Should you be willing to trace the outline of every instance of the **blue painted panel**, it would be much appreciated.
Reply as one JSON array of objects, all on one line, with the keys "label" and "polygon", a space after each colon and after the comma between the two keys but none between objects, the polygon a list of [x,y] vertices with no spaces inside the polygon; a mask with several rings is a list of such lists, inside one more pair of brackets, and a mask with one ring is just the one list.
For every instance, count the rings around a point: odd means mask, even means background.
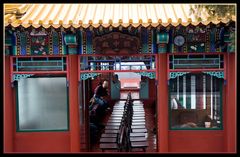
[{"label": "blue painted panel", "polygon": [[26,55],[27,51],[26,53],[26,46],[21,46],[21,55]]},{"label": "blue painted panel", "polygon": [[149,80],[147,79],[143,80],[145,81],[141,80],[140,83],[140,92],[139,93],[140,99],[148,99],[149,97]]},{"label": "blue painted panel", "polygon": [[78,52],[79,54],[83,54],[83,35],[81,31],[78,33],[79,40],[78,41],[79,48],[78,46]]},{"label": "blue painted panel", "polygon": [[148,53],[148,32],[146,28],[142,28],[141,36],[142,44],[142,53]]},{"label": "blue painted panel", "polygon": [[90,31],[86,31],[86,53],[88,54],[92,54],[93,52],[93,47],[92,36],[92,32]]},{"label": "blue painted panel", "polygon": [[53,54],[59,54],[59,50],[58,46],[53,46]]},{"label": "blue painted panel", "polygon": [[157,53],[157,49],[156,38],[156,31],[154,30],[152,30],[152,53]]},{"label": "blue painted panel", "polygon": [[210,52],[216,52],[215,45],[216,40],[215,42],[216,31],[216,28],[213,28],[210,32]]},{"label": "blue painted panel", "polygon": [[120,92],[121,84],[119,80],[115,82],[114,83],[112,79],[111,82],[111,99],[120,99]]},{"label": "blue painted panel", "polygon": [[59,40],[58,33],[57,32],[53,32],[53,38],[52,36],[53,40],[52,43],[53,41],[53,54],[59,54]]},{"label": "blue painted panel", "polygon": [[20,48],[21,46],[20,52],[21,50],[20,54],[22,55],[26,55],[27,52],[26,51],[27,39],[26,34],[27,33],[24,32],[20,33]]}]

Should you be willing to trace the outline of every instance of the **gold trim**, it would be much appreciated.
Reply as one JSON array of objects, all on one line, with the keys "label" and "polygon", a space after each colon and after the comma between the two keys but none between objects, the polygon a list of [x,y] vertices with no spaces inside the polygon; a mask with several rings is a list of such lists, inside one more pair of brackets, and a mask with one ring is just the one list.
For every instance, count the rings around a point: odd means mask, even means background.
[{"label": "gold trim", "polygon": [[[178,26],[180,24],[186,26],[190,24],[194,25],[198,25],[200,23],[204,25],[208,25],[210,23],[216,24],[223,23],[227,23],[231,21],[236,21],[236,17],[234,14],[231,18],[231,20],[223,19],[217,19],[202,21],[196,21],[196,19],[190,17],[185,9],[189,8],[190,4],[145,4],[86,4],[27,4],[18,3],[14,4],[4,4],[4,25],[7,26],[10,24],[14,27],[22,26],[26,28],[32,26],[36,28],[42,26],[45,28],[52,26],[55,28],[59,28],[62,25],[65,29],[72,25],[75,29],[81,27],[86,28],[90,26],[90,25],[96,28],[100,26],[107,27],[112,26],[117,27],[121,25],[125,27],[132,25],[133,27],[137,27],[140,25],[147,27],[150,25],[154,27],[160,24],[163,26],[167,26],[170,24],[174,26]],[[21,14],[21,16],[16,16],[17,13]],[[108,10],[105,8],[111,8]],[[180,13],[178,15],[178,9]]]}]

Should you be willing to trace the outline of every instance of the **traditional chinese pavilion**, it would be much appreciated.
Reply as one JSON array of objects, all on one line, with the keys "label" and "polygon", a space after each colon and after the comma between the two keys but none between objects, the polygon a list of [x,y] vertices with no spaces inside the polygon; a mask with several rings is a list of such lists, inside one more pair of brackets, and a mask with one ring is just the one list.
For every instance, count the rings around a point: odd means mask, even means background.
[{"label": "traditional chinese pavilion", "polygon": [[[126,151],[136,150],[150,152],[236,152],[236,66],[235,31],[236,20],[234,15],[231,19],[216,19],[208,20],[208,15],[204,13],[201,21],[196,20],[194,16],[189,16],[190,4],[4,4],[4,45],[5,51],[4,60],[4,152],[69,152]],[[92,143],[94,134],[97,129],[92,126],[89,110],[89,102],[94,93],[94,89],[101,80],[109,80],[109,91],[108,102],[114,111],[114,107],[131,98],[133,99],[133,109],[142,110],[139,115],[143,117],[133,119],[135,114],[131,114],[131,128],[123,123],[125,131],[122,135],[120,129],[111,130],[113,143],[98,139],[104,135],[104,129]],[[113,75],[124,73],[140,76],[138,87],[119,87]],[[121,95],[129,91],[133,95],[126,97]],[[109,118],[114,112],[105,115],[105,120]],[[133,93],[138,93],[139,97],[135,99]],[[105,124],[105,134],[107,135],[106,129],[111,127]],[[104,149],[103,146],[110,146],[111,150]],[[119,121],[115,118],[117,126]],[[126,144],[120,140],[125,139]],[[118,106],[118,112],[122,111]],[[137,135],[142,137],[133,138]],[[129,83],[130,79],[124,82]],[[140,134],[135,134],[134,130]]]}]

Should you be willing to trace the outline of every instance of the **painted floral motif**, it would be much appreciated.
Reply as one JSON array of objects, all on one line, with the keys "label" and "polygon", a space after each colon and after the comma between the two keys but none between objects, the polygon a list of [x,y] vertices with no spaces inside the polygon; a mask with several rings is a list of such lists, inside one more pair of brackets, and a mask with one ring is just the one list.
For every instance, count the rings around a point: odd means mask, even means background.
[{"label": "painted floral motif", "polygon": [[30,34],[31,38],[31,54],[34,55],[44,55],[48,54],[49,50],[49,40],[47,32],[44,29],[36,31],[34,28]]},{"label": "painted floral motif", "polygon": [[31,46],[32,54],[35,55],[46,55],[48,51],[48,37],[46,36],[32,36],[31,41]]}]

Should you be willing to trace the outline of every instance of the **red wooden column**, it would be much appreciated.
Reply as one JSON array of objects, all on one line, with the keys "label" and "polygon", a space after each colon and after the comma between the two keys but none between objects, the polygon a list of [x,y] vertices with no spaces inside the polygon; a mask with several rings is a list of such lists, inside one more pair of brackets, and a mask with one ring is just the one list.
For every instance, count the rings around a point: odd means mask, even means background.
[{"label": "red wooden column", "polygon": [[167,68],[167,53],[162,53],[164,54],[158,54],[158,88],[157,92],[158,98],[158,123],[157,121],[158,127],[158,151],[161,152],[168,152],[168,82],[167,77],[168,79]]},{"label": "red wooden column", "polygon": [[3,112],[4,116],[4,153],[13,152],[14,148],[13,150],[14,131],[14,122],[15,122],[13,118],[14,111],[13,100],[13,92],[11,87],[11,83],[10,62],[10,56],[5,56],[4,73],[4,110],[3,108],[4,114]]},{"label": "red wooden column", "polygon": [[226,56],[226,60],[224,60],[228,63],[224,65],[227,65],[227,75],[226,80],[227,78],[226,90],[225,94],[226,98],[226,104],[225,111],[223,110],[225,113],[226,118],[223,120],[226,120],[222,123],[225,123],[224,134],[224,147],[226,152],[236,152],[236,111],[237,113],[236,106],[236,68],[235,53],[228,53]]},{"label": "red wooden column", "polygon": [[78,97],[78,57],[75,55],[69,55],[68,57],[69,61],[68,63],[69,85],[69,107],[70,125],[70,151],[73,152],[80,152],[80,125],[79,116]]}]

